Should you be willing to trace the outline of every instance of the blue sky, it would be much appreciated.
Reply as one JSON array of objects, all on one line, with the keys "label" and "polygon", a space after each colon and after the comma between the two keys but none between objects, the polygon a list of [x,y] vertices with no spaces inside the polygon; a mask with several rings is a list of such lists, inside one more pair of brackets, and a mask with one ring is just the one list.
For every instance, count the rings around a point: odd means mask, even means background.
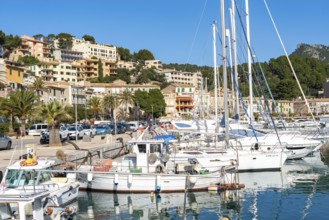
[{"label": "blue sky", "polygon": [[[7,34],[25,35],[45,34],[66,32],[80,38],[85,34],[93,35],[98,43],[106,43],[130,49],[131,53],[143,49],[148,49],[153,53],[156,59],[160,59],[165,63],[187,63],[213,66],[211,22],[215,21],[220,25],[219,14],[219,0],[96,0],[92,1],[64,0],[49,1],[41,0],[10,0],[1,2],[0,11],[0,29]],[[267,0],[268,4],[287,50],[289,54],[295,50],[297,44],[301,43],[329,45],[328,29],[329,15],[326,11],[329,7],[329,0],[315,0],[311,2],[304,0]],[[249,0],[250,10],[251,42],[259,61],[266,61],[284,54],[269,18],[263,0]],[[242,14],[244,5],[242,0],[235,0]],[[244,51],[239,54],[239,62],[246,62]],[[227,9],[231,1],[225,0]],[[242,33],[237,38],[243,39]],[[242,42],[237,46],[242,49]]]}]

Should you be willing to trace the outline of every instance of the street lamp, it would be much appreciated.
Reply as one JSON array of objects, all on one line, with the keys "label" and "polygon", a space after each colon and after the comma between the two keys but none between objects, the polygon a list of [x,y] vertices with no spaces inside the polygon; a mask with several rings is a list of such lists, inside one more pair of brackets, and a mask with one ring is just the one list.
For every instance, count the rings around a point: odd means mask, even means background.
[{"label": "street lamp", "polygon": [[77,111],[78,97],[77,98],[78,90],[76,86],[75,91],[76,89],[75,94],[75,98],[76,96],[75,102],[76,100],[75,107],[75,129],[76,143],[78,139],[78,137],[77,133],[78,135],[77,128]]}]

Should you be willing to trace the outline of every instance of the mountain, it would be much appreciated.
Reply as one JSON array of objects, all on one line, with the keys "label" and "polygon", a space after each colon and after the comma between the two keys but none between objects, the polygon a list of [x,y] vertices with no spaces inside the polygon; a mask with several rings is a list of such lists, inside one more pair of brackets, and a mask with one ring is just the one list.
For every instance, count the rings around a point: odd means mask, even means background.
[{"label": "mountain", "polygon": [[310,57],[315,58],[322,61],[329,63],[329,46],[321,45],[311,45],[302,43],[302,44],[297,45],[297,47],[295,51],[292,54],[302,57]]}]

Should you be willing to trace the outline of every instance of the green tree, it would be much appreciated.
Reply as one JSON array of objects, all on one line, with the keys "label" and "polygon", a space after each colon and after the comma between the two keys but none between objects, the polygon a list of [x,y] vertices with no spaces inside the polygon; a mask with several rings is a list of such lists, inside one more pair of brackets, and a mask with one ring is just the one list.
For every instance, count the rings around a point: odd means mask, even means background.
[{"label": "green tree", "polygon": [[94,37],[90,35],[85,34],[85,35],[82,36],[82,38],[86,41],[90,41],[90,42],[95,44],[96,42]]},{"label": "green tree", "polygon": [[136,91],[134,97],[134,102],[147,114],[151,116],[153,112],[153,117],[159,117],[165,115],[165,111],[166,105],[163,95],[159,89],[153,89],[148,92],[144,91]]},{"label": "green tree", "polygon": [[43,78],[37,77],[35,80],[28,88],[30,91],[35,92],[39,100],[40,96],[41,98],[41,93],[44,92],[49,93],[49,88],[47,87],[42,79]]},{"label": "green tree", "polygon": [[116,106],[116,97],[111,94],[106,94],[103,98],[103,105],[107,113],[108,112],[109,112],[111,116],[111,119],[113,119],[113,112]]},{"label": "green tree", "polygon": [[70,34],[66,33],[59,33],[56,37],[57,40],[58,38],[58,47],[61,49],[66,49],[70,50],[71,49],[73,44],[73,40],[72,40],[74,36]]},{"label": "green tree", "polygon": [[33,56],[19,56],[17,63],[21,65],[27,66],[39,64],[40,62],[41,61],[37,58]]},{"label": "green tree", "polygon": [[49,146],[61,146],[61,140],[59,132],[60,123],[64,120],[70,119],[71,117],[67,110],[66,106],[60,104],[57,100],[54,100],[46,104],[44,103],[43,103],[40,110],[41,112],[41,116],[45,119],[48,124],[49,130]]},{"label": "green tree", "polygon": [[125,110],[126,116],[127,117],[129,113],[129,105],[133,105],[134,103],[133,94],[129,91],[127,89],[125,90],[119,95],[119,98],[120,102],[119,100],[120,105],[124,105],[125,106]]},{"label": "green tree", "polygon": [[8,58],[10,53],[16,48],[20,46],[22,41],[20,37],[16,35],[17,36],[13,36],[12,34],[5,36],[5,41],[2,46],[3,46],[4,50],[3,56],[6,58]]},{"label": "green tree", "polygon": [[102,81],[104,76],[103,75],[103,64],[100,58],[98,61],[98,78],[101,83]]},{"label": "green tree", "polygon": [[140,50],[136,53],[133,54],[133,57],[134,61],[141,61],[150,60],[154,60],[154,56],[153,55],[149,50],[145,49],[142,49]]},{"label": "green tree", "polygon": [[143,72],[139,75],[138,76],[136,80],[136,83],[139,84],[145,84],[150,82],[150,80],[148,76],[148,73],[147,72]]},{"label": "green tree", "polygon": [[94,117],[94,119],[98,119],[99,118],[99,114],[101,113],[103,109],[102,102],[100,98],[95,96],[93,96],[88,100],[87,101],[87,105],[89,106],[90,110],[92,113]]},{"label": "green tree", "polygon": [[120,60],[129,61],[131,60],[132,56],[130,53],[130,50],[126,48],[120,47],[119,48],[118,46],[117,51],[120,57]]},{"label": "green tree", "polygon": [[3,45],[5,42],[5,38],[6,36],[4,32],[0,30],[0,45]]},{"label": "green tree", "polygon": [[130,77],[130,73],[128,69],[120,68],[118,68],[116,72],[117,72],[117,75],[116,75],[118,79],[120,79],[128,83],[128,85],[131,81]]},{"label": "green tree", "polygon": [[26,91],[17,91],[13,93],[10,93],[7,100],[5,101],[1,107],[3,109],[11,109],[13,116],[17,116],[20,119],[22,128],[22,133],[25,134],[25,126],[27,117],[32,114],[36,114],[38,108],[37,97],[34,93],[34,91],[30,91],[28,90]]},{"label": "green tree", "polygon": [[43,34],[37,34],[32,36],[37,40],[38,40],[45,37],[44,36]]}]

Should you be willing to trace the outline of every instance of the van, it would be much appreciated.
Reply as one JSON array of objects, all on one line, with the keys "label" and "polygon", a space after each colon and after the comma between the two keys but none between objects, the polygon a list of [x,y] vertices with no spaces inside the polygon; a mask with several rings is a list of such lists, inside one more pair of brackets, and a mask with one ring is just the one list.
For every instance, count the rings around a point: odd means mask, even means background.
[{"label": "van", "polygon": [[130,121],[129,123],[128,121],[128,126],[131,131],[136,131],[137,130],[139,126],[139,122],[137,121]]},{"label": "van", "polygon": [[34,136],[38,136],[40,135],[42,131],[46,131],[48,128],[48,124],[34,124],[32,125],[28,128],[26,132],[28,136],[29,135]]}]

